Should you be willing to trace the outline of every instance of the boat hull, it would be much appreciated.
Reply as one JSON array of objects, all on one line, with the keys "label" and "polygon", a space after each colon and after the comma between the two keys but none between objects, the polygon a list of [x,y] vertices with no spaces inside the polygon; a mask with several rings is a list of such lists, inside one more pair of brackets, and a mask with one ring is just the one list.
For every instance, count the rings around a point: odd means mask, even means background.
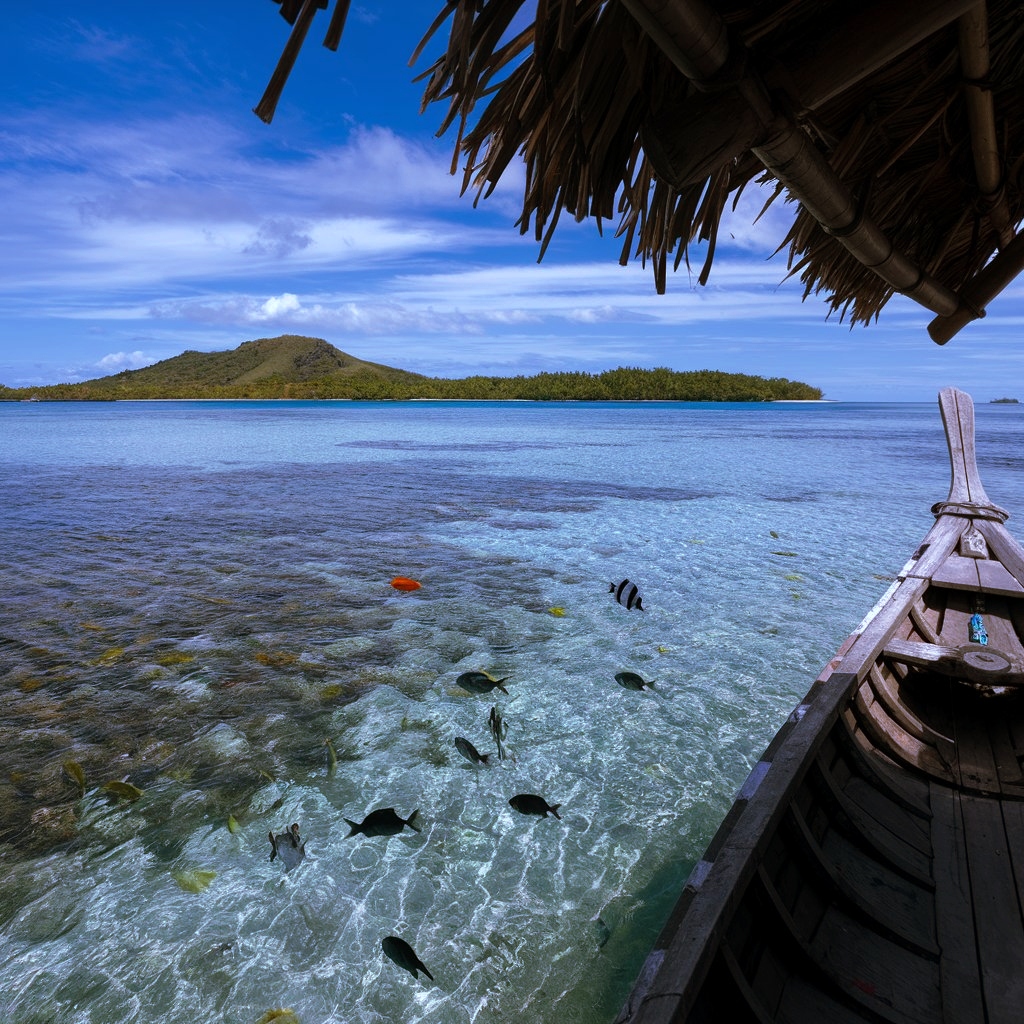
[{"label": "boat hull", "polygon": [[973,409],[968,396],[948,388],[940,396],[953,470],[949,499],[935,507],[936,523],[888,591],[827,665],[754,767],[707,851],[693,870],[620,1015],[619,1024],[888,1021],[911,1024],[1020,1022],[1024,1017],[1024,919],[1017,893],[1024,889],[1024,553],[1003,525],[1007,513],[990,503],[978,479],[973,450]]}]

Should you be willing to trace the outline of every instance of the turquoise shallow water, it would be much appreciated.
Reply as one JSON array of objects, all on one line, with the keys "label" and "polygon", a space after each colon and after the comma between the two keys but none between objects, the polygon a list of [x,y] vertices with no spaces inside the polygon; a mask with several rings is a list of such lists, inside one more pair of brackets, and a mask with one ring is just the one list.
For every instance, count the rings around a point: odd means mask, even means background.
[{"label": "turquoise shallow water", "polygon": [[[684,878],[775,729],[920,540],[948,486],[948,464],[937,406],[389,403],[270,403],[0,404],[0,688],[0,1010],[13,1022],[254,1021],[273,1007],[291,1007],[301,1022],[601,1021],[613,1019]],[[978,406],[979,466],[992,499],[1024,515],[1024,413],[1015,407]],[[422,833],[349,838],[346,821],[384,806],[422,814]],[[507,720],[510,760],[474,767],[454,749],[456,735],[494,755],[487,719],[492,706]],[[267,835],[296,821],[307,841],[307,860],[287,875],[269,857]],[[382,937],[407,938],[436,980],[416,981],[381,954]],[[508,676],[509,695],[463,693],[455,678],[472,669]],[[507,802],[524,791],[560,805],[562,820],[521,817]],[[606,591],[625,576],[641,585],[646,612],[626,611]],[[123,779],[144,791],[136,802],[111,802],[100,786]],[[625,691],[613,678],[625,669],[656,681],[654,691]],[[397,574],[421,580],[423,589],[403,595],[387,584]],[[86,772],[84,798],[63,766],[72,759]],[[188,891],[194,870],[214,872],[205,889]],[[329,772],[327,738],[339,760]]]}]

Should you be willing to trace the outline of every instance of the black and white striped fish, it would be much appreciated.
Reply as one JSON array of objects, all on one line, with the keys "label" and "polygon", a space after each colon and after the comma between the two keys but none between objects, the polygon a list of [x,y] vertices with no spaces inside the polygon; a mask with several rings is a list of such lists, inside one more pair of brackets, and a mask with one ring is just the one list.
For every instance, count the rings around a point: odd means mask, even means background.
[{"label": "black and white striped fish", "polygon": [[642,597],[637,586],[628,579],[624,579],[619,583],[611,583],[609,587],[609,593],[613,593],[617,602],[629,609],[645,610],[642,605]]}]

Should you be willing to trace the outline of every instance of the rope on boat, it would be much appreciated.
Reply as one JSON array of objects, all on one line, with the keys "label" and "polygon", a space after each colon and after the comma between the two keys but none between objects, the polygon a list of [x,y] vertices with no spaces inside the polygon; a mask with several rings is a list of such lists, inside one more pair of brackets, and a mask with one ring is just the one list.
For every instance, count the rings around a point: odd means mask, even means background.
[{"label": "rope on boat", "polygon": [[958,502],[942,501],[935,504],[930,509],[936,517],[943,515],[952,515],[971,518],[985,519],[1005,523],[1009,517],[1010,513],[996,505],[988,504],[979,504],[971,502]]}]

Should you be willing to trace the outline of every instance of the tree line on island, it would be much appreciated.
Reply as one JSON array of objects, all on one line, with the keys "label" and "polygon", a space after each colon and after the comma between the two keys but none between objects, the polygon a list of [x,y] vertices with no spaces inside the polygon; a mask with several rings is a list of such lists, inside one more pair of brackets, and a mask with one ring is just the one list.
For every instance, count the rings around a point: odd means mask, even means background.
[{"label": "tree line on island", "polygon": [[230,351],[205,353],[190,351],[144,368],[82,382],[23,388],[0,387],[0,400],[58,400],[83,401],[167,399],[527,400],[532,401],[693,401],[744,402],[822,399],[822,390],[797,381],[710,370],[682,371],[625,367],[601,372],[545,372],[530,376],[473,376],[457,379],[433,378],[357,359],[322,340],[289,335],[247,342]]}]

